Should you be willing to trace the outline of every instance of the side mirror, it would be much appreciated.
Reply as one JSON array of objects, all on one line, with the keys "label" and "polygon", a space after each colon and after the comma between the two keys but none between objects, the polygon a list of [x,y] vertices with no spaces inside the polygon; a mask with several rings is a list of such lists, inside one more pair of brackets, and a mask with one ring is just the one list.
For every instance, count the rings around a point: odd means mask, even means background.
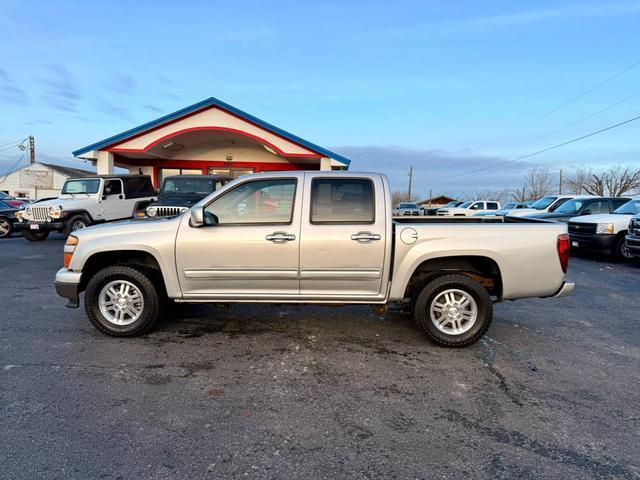
[{"label": "side mirror", "polygon": [[107,199],[107,195],[105,194],[103,194],[101,198],[103,199],[101,200],[105,200]]},{"label": "side mirror", "polygon": [[195,206],[190,209],[190,225],[193,227],[201,227],[204,223],[204,207],[200,206]]}]

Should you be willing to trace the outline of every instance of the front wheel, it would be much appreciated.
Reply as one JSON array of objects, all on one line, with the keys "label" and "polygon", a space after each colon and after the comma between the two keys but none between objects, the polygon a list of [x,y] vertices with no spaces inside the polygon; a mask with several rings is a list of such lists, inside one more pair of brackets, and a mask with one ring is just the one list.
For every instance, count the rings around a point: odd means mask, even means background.
[{"label": "front wheel", "polygon": [[626,240],[623,236],[618,242],[616,248],[616,257],[622,260],[627,261],[631,261],[635,259],[628,247],[626,241]]},{"label": "front wheel", "polygon": [[93,325],[100,331],[108,335],[118,337],[129,337],[138,336],[150,331],[158,319],[160,312],[160,299],[159,294],[152,281],[151,277],[142,271],[131,267],[117,265],[104,268],[96,273],[89,282],[86,289],[84,301],[86,313]]},{"label": "front wheel", "polygon": [[78,230],[83,229],[90,226],[90,221],[86,216],[82,215],[75,215],[69,219],[66,223],[64,232],[67,237],[72,233]]},{"label": "front wheel", "polygon": [[28,229],[28,225],[27,228],[23,233],[24,238],[29,241],[34,242],[41,241],[45,240],[48,236],[49,235],[49,231],[35,231]]},{"label": "front wheel", "polygon": [[460,274],[452,274],[439,277],[426,284],[420,292],[415,303],[414,314],[416,321],[434,342],[444,347],[462,347],[470,345],[478,341],[488,329],[492,319],[493,307],[491,298],[483,286],[468,276]]}]

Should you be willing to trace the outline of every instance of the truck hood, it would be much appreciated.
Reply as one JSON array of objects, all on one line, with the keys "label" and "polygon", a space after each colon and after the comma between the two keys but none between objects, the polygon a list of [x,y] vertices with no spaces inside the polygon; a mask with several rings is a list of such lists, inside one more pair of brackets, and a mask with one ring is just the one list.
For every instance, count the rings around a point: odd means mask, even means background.
[{"label": "truck hood", "polygon": [[75,197],[65,195],[57,198],[41,201],[27,206],[27,208],[31,206],[34,207],[52,207],[57,208],[61,207],[68,210],[79,209],[86,205],[95,205],[95,197],[82,194]]},{"label": "truck hood", "polygon": [[173,206],[186,207],[190,207],[194,205],[207,196],[208,195],[164,195],[160,194],[157,201],[152,203],[152,205]]},{"label": "truck hood", "polygon": [[539,210],[531,208],[525,208],[521,209],[516,209],[508,211],[507,215],[512,216],[527,216],[536,214],[540,214],[546,212],[543,210]]},{"label": "truck hood", "polygon": [[151,234],[161,232],[176,231],[180,221],[180,217],[164,218],[166,217],[153,217],[155,218],[134,219],[105,223],[96,225],[76,231],[72,234],[77,237],[82,244],[97,239],[103,240],[108,238],[114,241],[118,238],[126,239],[130,242],[135,240],[137,234]]},{"label": "truck hood", "polygon": [[629,214],[597,214],[593,215],[587,215],[574,217],[569,220],[573,223],[588,223],[592,224],[605,223],[612,223],[616,226],[620,226],[626,228],[628,226],[629,222],[633,215]]}]

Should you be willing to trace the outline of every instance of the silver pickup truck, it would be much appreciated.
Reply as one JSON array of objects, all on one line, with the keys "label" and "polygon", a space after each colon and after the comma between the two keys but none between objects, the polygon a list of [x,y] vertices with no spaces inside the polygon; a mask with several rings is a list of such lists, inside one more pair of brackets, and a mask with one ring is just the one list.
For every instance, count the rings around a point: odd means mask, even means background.
[{"label": "silver pickup truck", "polygon": [[381,312],[389,302],[405,304],[429,338],[442,346],[459,347],[474,343],[489,329],[494,302],[531,297],[561,297],[569,294],[575,285],[565,281],[570,246],[565,223],[510,224],[393,222],[391,212],[390,186],[386,177],[379,174],[332,172],[280,172],[243,176],[211,194],[183,214],[170,219],[136,220],[92,227],[72,233],[64,248],[64,268],[58,271],[55,284],[58,294],[69,299],[68,306],[79,307],[79,295],[83,290],[86,314],[97,329],[112,336],[134,336],[149,332],[163,311],[164,302],[235,302],[341,304],[371,304]]}]

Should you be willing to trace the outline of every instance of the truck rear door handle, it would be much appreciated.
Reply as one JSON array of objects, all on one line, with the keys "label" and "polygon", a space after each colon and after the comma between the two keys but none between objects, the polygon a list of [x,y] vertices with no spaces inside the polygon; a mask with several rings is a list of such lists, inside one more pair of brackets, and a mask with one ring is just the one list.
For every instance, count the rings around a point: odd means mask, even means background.
[{"label": "truck rear door handle", "polygon": [[357,232],[359,233],[352,234],[351,237],[352,240],[357,241],[364,243],[368,243],[372,241],[378,241],[382,238],[380,234],[375,234],[371,232]]},{"label": "truck rear door handle", "polygon": [[275,232],[271,234],[270,234],[265,237],[265,239],[274,243],[284,243],[295,240],[296,236],[292,234],[289,234],[285,232]]}]

